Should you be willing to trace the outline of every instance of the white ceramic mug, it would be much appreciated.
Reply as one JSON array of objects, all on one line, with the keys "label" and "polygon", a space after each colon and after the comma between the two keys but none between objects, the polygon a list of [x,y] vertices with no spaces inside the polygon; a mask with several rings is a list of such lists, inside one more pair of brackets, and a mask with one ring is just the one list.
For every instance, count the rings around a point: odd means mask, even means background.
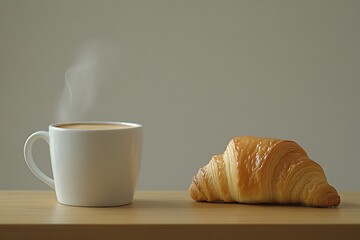
[{"label": "white ceramic mug", "polygon": [[[115,206],[128,204],[132,202],[139,173],[142,147],[142,125],[133,123],[113,122],[76,122],[74,123],[65,123],[53,124],[49,126],[49,131],[39,131],[32,134],[27,140],[24,147],[24,154],[25,160],[31,171],[41,180],[55,190],[58,202],[63,204],[77,206]],[[51,163],[54,179],[52,179],[42,172],[35,164],[32,155],[32,147],[34,142],[39,139],[42,139],[49,143],[50,151]]]}]

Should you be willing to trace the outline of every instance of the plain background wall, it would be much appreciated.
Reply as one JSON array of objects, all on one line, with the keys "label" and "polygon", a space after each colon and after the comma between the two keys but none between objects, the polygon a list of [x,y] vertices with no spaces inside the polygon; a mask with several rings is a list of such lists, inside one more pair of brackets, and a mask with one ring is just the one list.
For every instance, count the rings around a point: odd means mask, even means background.
[{"label": "plain background wall", "polygon": [[[138,122],[144,124],[144,145],[141,174],[138,186],[139,190],[185,190],[199,167],[207,163],[212,155],[223,152],[229,140],[236,135],[251,135],[292,139],[304,147],[312,158],[323,166],[330,183],[340,190],[360,190],[360,140],[360,1],[333,1],[329,0],[287,1],[158,1],[20,1],[0,0],[0,189],[49,189],[28,170],[23,158],[23,145],[27,137],[34,131],[47,129],[48,124],[56,121],[56,110],[64,88],[64,74],[73,63],[78,51],[89,42],[96,41],[119,46],[119,60],[113,63],[118,71],[98,86],[97,99],[84,118],[88,120],[112,120]],[[40,141],[35,146],[34,155],[41,168],[51,175],[48,146]]]}]

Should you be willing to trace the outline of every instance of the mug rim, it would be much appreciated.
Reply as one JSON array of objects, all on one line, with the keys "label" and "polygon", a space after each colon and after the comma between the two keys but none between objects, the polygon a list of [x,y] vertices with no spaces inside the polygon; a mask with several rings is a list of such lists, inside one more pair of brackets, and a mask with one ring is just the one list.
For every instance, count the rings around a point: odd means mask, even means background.
[{"label": "mug rim", "polygon": [[[49,125],[49,129],[51,128],[62,131],[113,131],[118,130],[122,131],[127,130],[141,128],[143,127],[142,124],[129,122],[108,121],[107,121],[75,121],[71,122],[62,122],[54,123]],[[84,129],[64,128],[60,126],[69,125],[79,125],[81,124],[94,124],[94,125],[98,124],[119,125],[124,125],[129,127],[124,128],[104,129]]]}]

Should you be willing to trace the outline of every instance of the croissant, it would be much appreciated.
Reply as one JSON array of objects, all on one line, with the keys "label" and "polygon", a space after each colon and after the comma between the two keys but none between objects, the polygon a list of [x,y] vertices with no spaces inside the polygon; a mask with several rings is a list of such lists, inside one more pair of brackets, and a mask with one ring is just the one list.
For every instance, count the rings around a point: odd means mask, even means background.
[{"label": "croissant", "polygon": [[199,169],[198,173],[194,176],[189,189],[190,196],[196,201],[219,202],[260,203],[291,204],[299,204],[307,206],[320,207],[334,207],[339,205],[340,201],[340,197],[335,188],[329,185],[324,172],[320,165],[310,159],[304,149],[296,143],[292,141],[269,138],[260,138],[249,136],[235,137],[229,143],[224,154],[214,155],[207,165]]}]

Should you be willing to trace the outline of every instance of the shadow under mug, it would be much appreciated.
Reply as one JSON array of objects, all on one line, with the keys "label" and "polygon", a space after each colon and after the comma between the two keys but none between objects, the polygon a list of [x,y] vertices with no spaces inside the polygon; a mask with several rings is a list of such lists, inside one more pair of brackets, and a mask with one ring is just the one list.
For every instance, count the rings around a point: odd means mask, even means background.
[{"label": "shadow under mug", "polygon": [[[114,122],[98,122],[85,122],[63,123],[53,124],[49,126],[49,131],[39,131],[32,134],[27,140],[24,146],[24,155],[26,163],[32,172],[41,180],[55,190],[58,202],[62,204],[76,206],[115,206],[128,204],[132,202],[139,174],[142,148],[142,125],[134,123]],[[32,156],[32,150],[33,144],[37,139],[42,139],[49,143],[51,163],[54,179],[52,179],[42,172],[35,163]]]}]

